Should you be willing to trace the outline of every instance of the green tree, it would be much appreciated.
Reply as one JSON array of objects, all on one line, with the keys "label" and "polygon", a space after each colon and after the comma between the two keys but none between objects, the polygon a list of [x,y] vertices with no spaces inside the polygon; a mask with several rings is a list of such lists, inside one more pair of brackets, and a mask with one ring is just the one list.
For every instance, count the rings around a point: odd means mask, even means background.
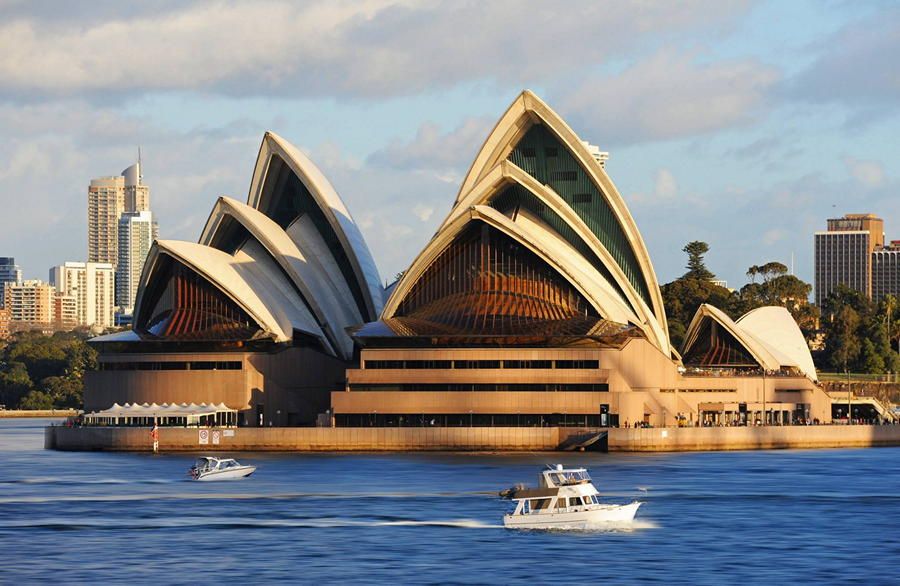
[{"label": "green tree", "polygon": [[83,383],[80,378],[72,377],[49,377],[42,380],[39,386],[46,395],[50,397],[54,406],[70,408],[79,408],[83,403]]},{"label": "green tree", "polygon": [[22,362],[7,362],[0,371],[0,404],[4,405],[8,408],[15,408],[23,397],[32,390],[33,384],[26,367]]},{"label": "green tree", "polygon": [[731,314],[734,295],[728,290],[709,281],[687,278],[682,278],[667,284],[661,288],[669,329],[670,340],[675,347],[680,347],[687,329],[694,315],[701,304],[708,303],[721,309],[727,313]]},{"label": "green tree", "polygon": [[682,249],[688,256],[688,262],[686,267],[688,270],[682,278],[687,279],[693,279],[709,281],[715,278],[715,275],[707,269],[704,259],[704,255],[709,251],[709,246],[706,242],[698,241],[691,241]]},{"label": "green tree", "polygon": [[36,390],[32,390],[19,402],[19,408],[29,410],[48,410],[54,408],[54,404],[51,396],[44,392]]},{"label": "green tree", "polygon": [[858,330],[861,320],[858,312],[851,305],[845,305],[833,315],[826,344],[829,350],[831,366],[840,370],[847,370],[854,366],[860,354],[861,346]]}]

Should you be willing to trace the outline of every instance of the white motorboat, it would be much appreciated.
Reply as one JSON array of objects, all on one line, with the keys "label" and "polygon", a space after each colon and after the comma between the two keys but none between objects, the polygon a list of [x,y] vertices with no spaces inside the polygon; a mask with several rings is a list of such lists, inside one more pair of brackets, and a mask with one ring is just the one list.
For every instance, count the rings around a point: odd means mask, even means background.
[{"label": "white motorboat", "polygon": [[196,460],[194,465],[189,472],[193,480],[203,481],[232,480],[247,477],[256,470],[256,466],[242,465],[233,459],[221,459],[213,457],[201,457]]},{"label": "white motorboat", "polygon": [[631,523],[642,503],[636,501],[626,505],[606,504],[599,501],[599,494],[585,468],[564,468],[562,464],[541,473],[539,488],[529,488],[518,486],[502,491],[500,496],[517,502],[513,513],[504,516],[504,526],[508,528],[537,529],[583,529],[598,525]]}]

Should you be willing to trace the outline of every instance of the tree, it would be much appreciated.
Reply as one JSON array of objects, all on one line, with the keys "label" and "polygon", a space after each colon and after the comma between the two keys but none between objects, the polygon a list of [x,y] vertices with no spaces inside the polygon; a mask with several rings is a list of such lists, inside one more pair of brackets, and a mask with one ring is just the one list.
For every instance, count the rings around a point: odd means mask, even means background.
[{"label": "tree", "polygon": [[840,370],[849,370],[855,363],[860,353],[861,347],[858,329],[861,321],[858,313],[853,307],[846,305],[836,312],[831,322],[832,326],[829,332],[826,344],[829,350],[831,366]]},{"label": "tree", "polygon": [[875,374],[883,374],[885,371],[885,364],[874,343],[869,339],[864,339],[862,343],[861,364],[862,370],[868,373]]},{"label": "tree", "polygon": [[709,251],[709,246],[706,242],[698,241],[691,241],[682,249],[688,256],[688,262],[686,267],[688,270],[682,278],[708,281],[714,279],[715,275],[706,268],[703,256]]},{"label": "tree", "polygon": [[679,347],[683,340],[687,328],[700,305],[706,303],[713,305],[732,315],[732,308],[734,295],[728,290],[709,281],[687,278],[682,278],[665,285],[661,288],[669,329],[670,340],[675,347]]},{"label": "tree", "polygon": [[[97,352],[85,342],[88,332],[68,332],[45,336],[39,333],[25,332],[14,335],[0,351],[0,402],[11,408],[45,403],[48,396],[52,407],[81,407],[83,400],[83,373],[97,368]],[[33,390],[40,393],[32,395]],[[32,397],[26,402],[28,396]]]},{"label": "tree", "polygon": [[32,390],[19,402],[19,408],[27,410],[49,410],[54,408],[54,404],[50,395],[46,393],[36,390]]},{"label": "tree", "polygon": [[7,362],[4,368],[0,369],[0,403],[10,408],[15,408],[18,404],[22,397],[32,390],[33,384],[31,379],[25,366],[22,362]]}]

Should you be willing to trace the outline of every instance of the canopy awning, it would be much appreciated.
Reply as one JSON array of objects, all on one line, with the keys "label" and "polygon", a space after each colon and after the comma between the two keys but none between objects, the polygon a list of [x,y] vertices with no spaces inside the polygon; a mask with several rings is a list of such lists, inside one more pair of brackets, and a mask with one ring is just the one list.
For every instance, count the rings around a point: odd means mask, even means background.
[{"label": "canopy awning", "polygon": [[155,403],[151,404],[130,404],[120,405],[116,402],[111,408],[83,415],[88,419],[150,417],[156,418],[165,417],[192,417],[213,416],[219,413],[234,413],[238,410],[227,407],[224,403],[215,404],[187,404],[165,403],[161,405]]}]

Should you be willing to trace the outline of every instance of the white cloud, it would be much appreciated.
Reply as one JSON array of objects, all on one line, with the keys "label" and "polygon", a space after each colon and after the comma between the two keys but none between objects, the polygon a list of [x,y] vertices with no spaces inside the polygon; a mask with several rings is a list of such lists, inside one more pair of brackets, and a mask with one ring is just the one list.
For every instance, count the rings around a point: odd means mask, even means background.
[{"label": "white cloud", "polygon": [[787,233],[784,229],[775,228],[766,231],[763,235],[763,243],[768,246],[771,246],[785,239]]},{"label": "white cloud", "polygon": [[0,22],[0,85],[6,93],[64,95],[83,92],[97,95],[142,90],[215,90],[244,95],[264,95],[279,91],[296,96],[378,96],[414,93],[476,80],[523,82],[533,78],[561,75],[590,63],[603,63],[623,51],[635,50],[658,37],[668,39],[703,30],[714,34],[744,10],[747,2],[696,0],[678,3],[650,3],[634,0],[603,4],[585,0],[561,9],[551,3],[533,3],[526,8],[514,0],[487,3],[389,0],[293,2],[264,1],[172,4],[153,11],[111,10],[106,6],[72,20],[49,17],[37,7],[31,12],[15,11]]},{"label": "white cloud", "polygon": [[427,222],[433,214],[434,210],[434,206],[428,206],[421,204],[417,204],[413,209],[413,213],[419,220],[423,222]]},{"label": "white cloud", "polygon": [[581,85],[568,91],[559,101],[559,110],[571,118],[591,141],[600,145],[617,144],[687,137],[750,122],[762,110],[767,94],[779,78],[779,71],[754,60],[727,61],[712,63],[699,63],[693,55],[666,49],[634,64],[619,74],[589,78]]},{"label": "white cloud", "polygon": [[446,181],[460,181],[462,174],[474,158],[478,148],[487,136],[494,121],[484,118],[468,117],[454,129],[448,132],[441,132],[441,128],[435,123],[427,122],[420,126],[414,138],[408,141],[395,140],[370,155],[368,161],[373,165],[401,170],[418,171],[431,171]]},{"label": "white cloud", "polygon": [[881,187],[885,181],[885,171],[883,165],[875,161],[861,160],[848,156],[842,159],[849,173],[863,186],[869,188]]},{"label": "white cloud", "polygon": [[678,186],[675,178],[671,172],[667,169],[663,168],[658,171],[655,182],[655,194],[656,198],[669,200],[675,198],[678,193]]}]

